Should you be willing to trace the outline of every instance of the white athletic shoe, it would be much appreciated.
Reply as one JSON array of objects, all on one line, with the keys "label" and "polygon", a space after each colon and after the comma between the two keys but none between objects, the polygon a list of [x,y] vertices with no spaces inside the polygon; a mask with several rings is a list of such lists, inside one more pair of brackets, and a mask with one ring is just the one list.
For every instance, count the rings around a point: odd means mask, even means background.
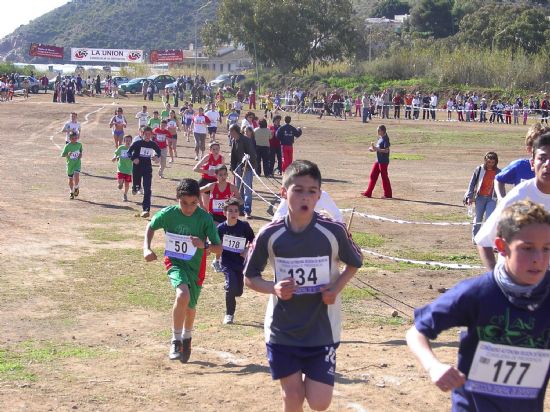
[{"label": "white athletic shoe", "polygon": [[234,320],[234,316],[232,315],[227,315],[229,314],[225,315],[223,322],[223,324],[233,324]]},{"label": "white athletic shoe", "polygon": [[223,270],[220,261],[216,259],[214,259],[211,264],[212,268],[217,272],[223,272]]}]

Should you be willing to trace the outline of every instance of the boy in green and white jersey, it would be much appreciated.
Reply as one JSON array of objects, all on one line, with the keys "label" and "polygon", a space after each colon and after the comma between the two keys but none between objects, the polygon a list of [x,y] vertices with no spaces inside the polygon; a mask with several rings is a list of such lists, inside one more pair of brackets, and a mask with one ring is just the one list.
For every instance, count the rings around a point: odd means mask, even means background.
[{"label": "boy in green and white jersey", "polygon": [[128,150],[132,142],[132,136],[127,134],[124,138],[124,144],[119,146],[115,151],[112,160],[114,162],[118,160],[117,167],[117,171],[118,189],[120,190],[124,187],[123,201],[125,202],[128,201],[127,196],[129,186],[132,181],[133,163],[128,154]]},{"label": "boy in green and white jersey", "polygon": [[[200,189],[197,180],[187,178],[182,180],[176,188],[178,204],[164,208],[155,214],[146,228],[144,243],[144,259],[149,262],[156,260],[157,256],[151,249],[151,243],[156,230],[161,229],[165,230],[165,256],[164,261],[169,279],[176,292],[172,313],[172,330],[173,334],[169,356],[170,360],[179,360],[184,363],[188,362],[191,352],[191,337],[196,311],[196,306],[202,287],[206,270],[206,255],[209,249],[214,253],[218,255],[222,253],[222,248],[219,236],[212,218],[208,212],[198,207],[200,194]],[[207,237],[211,243],[206,242]]]},{"label": "boy in green and white jersey", "polygon": [[70,190],[70,199],[73,199],[79,195],[79,176],[81,168],[82,148],[82,143],[77,142],[78,136],[77,132],[74,131],[69,134],[69,143],[64,146],[61,156],[66,158],[67,164],[67,168],[68,182]]}]

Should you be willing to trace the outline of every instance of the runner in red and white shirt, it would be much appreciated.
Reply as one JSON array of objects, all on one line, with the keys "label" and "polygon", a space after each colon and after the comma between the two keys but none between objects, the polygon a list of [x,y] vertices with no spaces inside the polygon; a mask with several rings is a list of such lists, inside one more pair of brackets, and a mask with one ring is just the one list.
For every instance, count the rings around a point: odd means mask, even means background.
[{"label": "runner in red and white shirt", "polygon": [[204,186],[201,186],[201,194],[203,195],[209,193],[207,197],[207,202],[204,203],[204,206],[208,205],[208,211],[212,216],[215,222],[220,223],[226,220],[223,210],[223,206],[226,200],[230,198],[236,198],[242,204],[242,200],[237,187],[227,181],[228,173],[227,166],[221,164],[216,167],[215,172],[217,180]]},{"label": "runner in red and white shirt", "polygon": [[[212,142],[209,146],[210,153],[202,157],[200,161],[195,166],[193,170],[196,172],[201,174],[201,178],[198,182],[200,187],[204,186],[217,181],[217,177],[215,171],[218,166],[224,164],[223,156],[220,153],[220,144],[216,142]],[[208,205],[209,191],[202,192],[201,201],[203,205]]]},{"label": "runner in red and white shirt", "polygon": [[195,160],[199,160],[199,150],[201,153],[201,157],[204,156],[205,148],[205,142],[207,131],[207,127],[210,123],[210,119],[204,114],[204,109],[201,107],[199,107],[198,112],[193,118],[193,124],[192,124],[195,142]]},{"label": "runner in red and white shirt", "polygon": [[171,139],[171,134],[167,127],[167,120],[162,120],[160,124],[160,128],[158,127],[153,130],[153,141],[159,146],[161,153],[160,161],[160,165],[158,173],[159,177],[164,178],[163,173],[166,166],[167,155],[168,149],[167,150],[168,145],[167,142],[170,137]]},{"label": "runner in red and white shirt", "polygon": [[170,110],[169,117],[167,120],[167,128],[171,135],[168,139],[168,146],[170,158],[170,163],[174,163],[174,157],[178,157],[177,152],[177,140],[178,136],[177,133],[180,128],[180,122],[176,114],[175,110]]}]

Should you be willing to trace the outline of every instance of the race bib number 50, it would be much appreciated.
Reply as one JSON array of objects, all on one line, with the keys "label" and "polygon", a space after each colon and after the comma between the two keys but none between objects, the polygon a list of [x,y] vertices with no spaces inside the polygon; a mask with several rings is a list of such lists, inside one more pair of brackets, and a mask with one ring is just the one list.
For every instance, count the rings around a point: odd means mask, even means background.
[{"label": "race bib number 50", "polygon": [[525,348],[495,344],[479,341],[465,387],[469,391],[507,398],[523,398],[532,399],[537,397],[541,388],[544,384],[550,361],[550,350]]},{"label": "race bib number 50", "polygon": [[328,255],[319,257],[295,258],[275,258],[275,276],[277,282],[289,277],[292,277],[298,287],[296,294],[311,294],[320,292],[321,287],[330,283],[330,268]]},{"label": "race bib number 50", "polygon": [[165,256],[178,259],[185,260],[190,260],[194,255],[196,251],[196,247],[192,245],[191,236],[180,235],[166,232],[165,237],[166,241],[165,246]]}]

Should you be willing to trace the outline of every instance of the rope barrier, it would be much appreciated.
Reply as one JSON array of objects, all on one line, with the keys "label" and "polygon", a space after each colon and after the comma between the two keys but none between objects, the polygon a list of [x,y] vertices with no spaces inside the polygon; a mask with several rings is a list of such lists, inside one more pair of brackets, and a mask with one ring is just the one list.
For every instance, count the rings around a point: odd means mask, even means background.
[{"label": "rope barrier", "polygon": [[250,159],[246,159],[247,162],[254,175],[270,193],[274,195],[276,199],[281,199],[280,196],[268,187],[257,173],[255,169],[251,164],[249,160]]},{"label": "rope barrier", "polygon": [[[382,299],[375,294],[371,293],[370,295],[375,299],[379,301],[385,305],[393,309],[408,318],[412,318],[410,315],[386,301]],[[360,279],[353,277],[350,282],[351,284],[361,290],[366,290],[367,288],[357,284],[356,281]]]},{"label": "rope barrier", "polygon": [[[382,221],[401,224],[425,225],[442,226],[468,226],[472,224],[471,222],[429,222],[409,221],[398,219],[384,217],[355,211],[354,213],[362,217],[374,220]],[[352,212],[355,209],[340,209],[342,213]]]},{"label": "rope barrier", "polygon": [[[482,113],[488,122],[490,116],[494,114],[497,117],[506,117],[506,107],[498,110],[489,108],[485,109],[461,109],[454,107],[450,108],[437,108],[406,105],[384,104],[375,104],[369,107],[369,113],[372,106],[376,109],[376,114],[371,114],[376,117],[382,118],[381,113],[384,109],[393,110],[398,107],[407,113],[411,112],[411,118],[414,113],[428,112],[429,121],[431,116],[429,112],[451,112],[462,113],[465,117],[474,112],[478,117],[469,121],[473,122],[479,122],[479,117]],[[550,110],[547,110],[547,116],[541,115],[533,117],[537,110],[542,111],[544,109],[524,108],[515,109],[516,113],[514,116],[514,109],[510,107],[510,116],[519,118],[523,118],[526,111],[532,120],[550,120]],[[285,111],[284,109],[296,110],[298,108],[304,108],[304,114],[311,113],[316,113],[324,110],[324,106],[315,106],[315,104],[322,104],[319,102],[314,102],[310,105],[298,104],[282,104],[279,109]],[[436,120],[439,121],[460,121],[458,120]],[[352,112],[355,112],[355,105],[352,105]],[[343,103],[341,109],[342,115],[344,112]]]},{"label": "rope barrier", "polygon": [[[234,172],[234,174],[235,178],[239,179],[242,185],[246,187],[253,193],[263,201],[270,207],[272,208],[274,205],[263,197],[245,182],[244,181],[244,180],[239,174]],[[247,159],[243,159],[243,161],[239,164],[235,170],[239,168]]]},{"label": "rope barrier", "polygon": [[382,294],[387,297],[394,300],[407,307],[414,310],[416,308],[415,307],[401,300],[394,297],[371,285],[367,282],[357,277],[352,278],[358,281],[377,292]]},{"label": "rope barrier", "polygon": [[394,261],[398,262],[402,262],[411,264],[429,266],[435,267],[439,267],[456,270],[457,269],[484,269],[484,267],[476,265],[461,264],[440,262],[434,261],[428,261],[409,259],[394,257],[386,255],[373,251],[362,248],[362,252],[376,257]]}]

